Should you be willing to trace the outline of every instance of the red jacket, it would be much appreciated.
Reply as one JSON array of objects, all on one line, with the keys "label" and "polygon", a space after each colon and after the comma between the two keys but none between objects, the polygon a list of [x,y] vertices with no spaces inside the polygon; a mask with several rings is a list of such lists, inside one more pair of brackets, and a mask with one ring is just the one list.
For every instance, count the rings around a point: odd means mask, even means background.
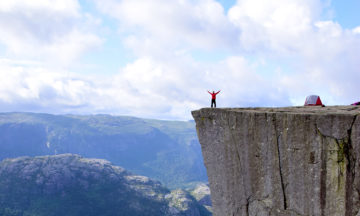
[{"label": "red jacket", "polygon": [[212,93],[208,91],[209,95],[210,93],[212,97],[212,99],[216,99],[216,95],[221,91],[215,92],[217,93]]}]

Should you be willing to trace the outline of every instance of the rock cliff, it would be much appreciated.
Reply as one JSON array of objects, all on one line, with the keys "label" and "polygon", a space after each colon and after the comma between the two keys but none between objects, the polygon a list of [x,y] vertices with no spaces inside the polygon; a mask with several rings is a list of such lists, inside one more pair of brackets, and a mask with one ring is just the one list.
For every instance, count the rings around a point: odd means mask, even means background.
[{"label": "rock cliff", "polygon": [[196,125],[199,140],[201,145],[210,185],[214,216],[241,216],[245,215],[254,216],[284,215],[297,216],[301,215],[332,216],[360,216],[360,120],[358,116],[360,112],[360,107],[350,106],[332,106],[330,107],[304,107],[216,109],[206,108],[192,112]]},{"label": "rock cliff", "polygon": [[74,216],[86,215],[91,216],[147,216],[208,216],[212,214],[191,196],[189,192],[180,190],[170,191],[157,181],[152,180],[147,177],[135,175],[118,166],[114,166],[108,160],[84,158],[70,153],[52,156],[26,157],[7,159],[0,162],[0,216],[21,216],[25,215],[48,216],[57,216],[61,215]]}]

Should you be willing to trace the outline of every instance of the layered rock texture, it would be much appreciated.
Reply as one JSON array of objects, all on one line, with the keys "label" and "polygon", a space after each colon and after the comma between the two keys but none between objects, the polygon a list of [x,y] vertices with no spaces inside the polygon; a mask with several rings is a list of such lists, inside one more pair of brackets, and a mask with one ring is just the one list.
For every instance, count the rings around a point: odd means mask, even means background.
[{"label": "layered rock texture", "polygon": [[212,214],[193,197],[188,192],[180,190],[170,191],[159,183],[144,176],[134,175],[120,167],[112,165],[109,161],[98,159],[90,159],[71,154],[64,154],[53,156],[23,157],[12,159],[6,159],[0,162],[0,216],[60,216],[64,215],[71,216],[143,216],[208,216]]},{"label": "layered rock texture", "polygon": [[360,127],[360,107],[350,106],[333,106],[331,107],[308,107],[262,108],[214,109],[206,108],[192,112],[195,121],[210,184],[214,216],[238,216],[248,215],[252,216],[287,215],[294,216],[305,215],[328,216],[360,216]]}]

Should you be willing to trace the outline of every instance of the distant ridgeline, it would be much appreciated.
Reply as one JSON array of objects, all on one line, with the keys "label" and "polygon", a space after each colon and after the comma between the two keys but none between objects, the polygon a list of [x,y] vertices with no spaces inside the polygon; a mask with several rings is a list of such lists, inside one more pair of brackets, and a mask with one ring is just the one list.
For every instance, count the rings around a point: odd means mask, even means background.
[{"label": "distant ridgeline", "polygon": [[187,191],[179,190],[170,191],[157,181],[152,180],[147,177],[134,175],[119,166],[114,166],[106,160],[84,158],[77,155],[67,154],[52,156],[24,157],[12,159],[6,159],[0,162],[0,216],[7,216],[207,216],[211,215],[204,200],[209,200],[209,195],[203,196],[201,187],[192,192],[193,196]]},{"label": "distant ridgeline", "polygon": [[23,113],[1,113],[0,118],[0,159],[24,156],[52,155],[66,153],[78,154],[85,157],[108,159],[112,164],[119,165],[137,174],[148,176],[162,182],[167,186],[172,188],[185,186],[190,183],[201,181],[206,183],[207,177],[197,136],[194,122],[149,120],[131,117],[118,117],[107,115],[92,115],[88,116]]}]

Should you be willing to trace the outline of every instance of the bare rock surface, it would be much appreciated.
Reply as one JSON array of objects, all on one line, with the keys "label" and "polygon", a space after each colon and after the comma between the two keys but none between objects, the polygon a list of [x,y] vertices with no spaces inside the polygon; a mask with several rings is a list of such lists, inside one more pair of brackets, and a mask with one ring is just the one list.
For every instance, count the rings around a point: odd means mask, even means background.
[{"label": "bare rock surface", "polygon": [[352,216],[359,215],[360,203],[359,195],[360,191],[360,120],[358,116],[360,112],[360,107],[354,106],[332,106],[328,107],[295,107],[273,108],[232,108],[216,109],[206,108],[192,112],[196,125],[199,140],[201,145],[210,185],[214,216],[271,216],[276,215],[299,216],[311,215],[318,216]]},{"label": "bare rock surface", "polygon": [[203,183],[199,183],[191,192],[191,194],[198,202],[198,203],[202,205],[211,212],[212,212],[211,196],[210,189],[208,185]]},{"label": "bare rock surface", "polygon": [[121,167],[112,165],[109,161],[101,159],[84,158],[78,155],[70,154],[51,156],[25,157],[6,159],[0,162],[0,215],[31,215],[48,216],[69,215],[76,216],[81,215],[126,216],[130,215],[135,216],[207,216],[211,215],[189,192],[178,190],[171,191],[162,185],[159,181],[153,180],[145,176],[134,175]]}]

